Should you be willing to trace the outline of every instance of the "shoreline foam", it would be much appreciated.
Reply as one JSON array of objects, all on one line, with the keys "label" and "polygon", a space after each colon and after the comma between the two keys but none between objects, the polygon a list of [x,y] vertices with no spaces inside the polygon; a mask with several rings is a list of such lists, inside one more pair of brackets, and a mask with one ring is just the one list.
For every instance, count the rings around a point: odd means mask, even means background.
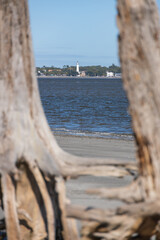
[{"label": "shoreline foam", "polygon": [[133,141],[134,139],[134,138],[133,134],[117,133],[98,132],[94,132],[74,130],[68,130],[63,128],[63,129],[58,128],[56,129],[52,129],[53,134],[59,136],[64,136],[81,137],[95,138],[106,139],[116,139],[129,141]]}]

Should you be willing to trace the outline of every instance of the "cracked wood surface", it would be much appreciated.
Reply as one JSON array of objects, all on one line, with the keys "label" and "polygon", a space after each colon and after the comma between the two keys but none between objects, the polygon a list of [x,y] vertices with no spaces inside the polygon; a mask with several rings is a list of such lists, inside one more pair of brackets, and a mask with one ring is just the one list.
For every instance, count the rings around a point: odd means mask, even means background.
[{"label": "cracked wood surface", "polygon": [[[8,239],[32,239],[36,240],[41,239],[74,239],[78,238],[74,220],[66,219],[65,206],[67,200],[65,196],[65,185],[62,178],[75,177],[82,175],[106,175],[106,172],[111,175],[121,177],[126,175],[136,168],[135,164],[120,162],[110,159],[101,159],[83,158],[71,155],[62,150],[58,145],[49,128],[41,105],[35,72],[31,41],[29,22],[28,5],[27,0],[10,0],[6,1],[0,0],[0,69],[0,139],[1,143],[0,148],[0,172],[2,176],[2,193]],[[6,185],[5,176],[7,180],[12,179]]]},{"label": "cracked wood surface", "polygon": [[[72,240],[79,239],[73,218],[78,218],[84,221],[81,236],[82,240],[96,239],[131,240],[136,233],[138,238],[147,240],[154,235],[160,240],[158,223],[160,218],[159,211],[160,175],[160,106],[160,30],[158,11],[154,0],[118,0],[118,12],[117,21],[119,29],[119,52],[125,89],[129,98],[133,129],[137,145],[138,175],[136,164],[110,159],[97,159],[74,156],[62,150],[58,145],[49,128],[41,106],[35,73],[35,69],[32,50],[27,0],[0,0],[0,134],[0,164],[2,199],[5,215],[7,235],[9,240],[29,239],[38,240],[43,239]],[[65,179],[89,174],[94,175],[110,175],[121,177],[129,174],[135,175],[136,179],[131,185],[121,189],[110,189],[90,190],[90,193],[95,193],[108,198],[115,198],[130,203],[114,210],[86,209],[70,206],[66,206]],[[126,201],[124,195],[128,192]]]},{"label": "cracked wood surface", "polygon": [[160,191],[160,150],[159,152],[160,146],[160,101],[160,68],[158,67],[160,64],[160,31],[158,10],[156,6],[156,2],[153,0],[140,1],[136,0],[134,1],[118,0],[118,15],[117,20],[120,33],[119,38],[119,52],[122,69],[122,72],[124,87],[127,93],[130,104],[130,113],[132,117],[132,124],[135,135],[137,146],[137,157],[139,164],[139,171],[141,176],[143,176],[143,183],[142,183],[146,197],[152,198],[157,197]]}]

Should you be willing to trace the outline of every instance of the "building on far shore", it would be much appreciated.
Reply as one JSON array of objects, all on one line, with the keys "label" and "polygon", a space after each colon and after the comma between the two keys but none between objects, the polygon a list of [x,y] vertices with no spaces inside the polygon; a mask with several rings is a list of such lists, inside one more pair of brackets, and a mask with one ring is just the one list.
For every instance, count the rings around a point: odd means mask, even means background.
[{"label": "building on far shore", "polygon": [[114,73],[113,72],[109,72],[107,70],[106,74],[106,77],[114,77]]},{"label": "building on far shore", "polygon": [[122,77],[122,74],[121,73],[117,73],[116,72],[115,77],[120,78]]},{"label": "building on far shore", "polygon": [[81,71],[83,72],[80,72],[80,75],[81,77],[85,77],[86,75],[85,71]]},{"label": "building on far shore", "polygon": [[85,77],[86,75],[85,71],[80,72],[79,67],[79,62],[77,60],[76,68],[76,72],[79,74],[76,76],[81,77]]},{"label": "building on far shore", "polygon": [[79,66],[79,64],[77,60],[76,71],[78,74],[79,75],[80,75]]}]

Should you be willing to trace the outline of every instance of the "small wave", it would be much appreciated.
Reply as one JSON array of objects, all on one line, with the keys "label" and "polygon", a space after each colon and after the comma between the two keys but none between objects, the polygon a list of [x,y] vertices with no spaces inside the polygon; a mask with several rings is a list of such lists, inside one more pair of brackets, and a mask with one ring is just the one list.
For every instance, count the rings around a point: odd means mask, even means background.
[{"label": "small wave", "polygon": [[132,141],[133,139],[133,135],[131,134],[119,133],[115,133],[99,132],[92,132],[76,130],[72,130],[64,128],[52,128],[53,133],[59,135],[77,136],[82,137],[93,137],[98,138],[115,139],[128,140]]}]

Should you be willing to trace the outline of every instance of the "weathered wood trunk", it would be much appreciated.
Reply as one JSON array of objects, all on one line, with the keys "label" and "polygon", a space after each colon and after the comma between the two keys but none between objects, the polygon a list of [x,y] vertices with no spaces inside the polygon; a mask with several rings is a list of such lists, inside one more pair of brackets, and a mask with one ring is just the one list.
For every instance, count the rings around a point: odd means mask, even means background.
[{"label": "weathered wood trunk", "polygon": [[130,104],[130,111],[132,118],[133,129],[137,146],[137,157],[139,170],[137,176],[131,185],[117,189],[94,189],[87,191],[91,194],[98,194],[104,198],[115,199],[120,199],[128,204],[114,210],[102,211],[96,209],[92,209],[88,211],[81,209],[82,217],[76,209],[69,209],[70,216],[74,216],[86,221],[82,230],[83,240],[94,239],[110,239],[114,240],[135,239],[143,239],[148,240],[153,236],[160,240],[160,230],[159,226],[160,214],[159,208],[160,192],[160,24],[157,7],[155,0],[117,0],[118,4],[118,12],[117,21],[119,29],[119,52],[122,69],[122,73],[124,85]]},{"label": "weathered wood trunk", "polygon": [[72,156],[61,149],[56,142],[47,124],[41,104],[35,74],[35,69],[31,44],[27,0],[0,0],[0,144],[0,164],[2,205],[4,209],[7,234],[9,240],[30,239],[37,240],[41,239],[74,240],[79,239],[73,218],[81,219],[84,223],[80,238],[84,240],[95,239],[113,239],[117,240],[132,239],[143,239],[147,240],[154,235],[160,240],[159,226],[160,214],[159,192],[160,188],[160,70],[160,37],[158,11],[154,0],[118,0],[118,24],[120,32],[119,39],[119,50],[122,67],[124,84],[130,103],[130,108],[137,147],[137,156],[139,168],[139,172],[132,184],[129,186],[117,189],[92,189],[87,192],[91,194],[98,194],[103,197],[122,200],[128,204],[117,209],[105,211],[99,209],[76,207],[66,204],[64,179],[88,174],[120,177],[135,173],[137,169],[135,164],[109,159],[91,159]]},{"label": "weathered wood trunk", "polygon": [[132,118],[133,128],[135,135],[138,150],[137,155],[139,163],[139,170],[143,182],[142,186],[143,190],[142,189],[143,198],[147,200],[149,198],[157,198],[160,193],[160,66],[160,28],[158,12],[155,1],[153,0],[137,1],[128,1],[118,0],[118,24],[120,32],[119,41],[119,51],[123,74],[124,85],[130,102],[130,111]]},{"label": "weathered wood trunk", "polygon": [[[117,162],[113,160],[97,159],[92,159],[76,157],[64,152],[57,144],[49,128],[41,106],[34,65],[29,24],[28,5],[27,0],[0,0],[0,144],[0,168],[1,180],[2,204],[4,208],[7,234],[9,240],[16,240],[20,239],[27,240],[32,239],[37,240],[41,239],[60,240],[65,239],[76,240],[78,237],[75,223],[73,219],[67,219],[66,214],[66,202],[64,178],[90,174],[97,175],[106,174],[106,170],[110,175],[121,176],[129,174],[128,169],[136,168],[132,164],[124,162]],[[127,170],[120,169],[123,165]]]},{"label": "weathered wood trunk", "polygon": [[65,201],[63,189],[59,190],[59,185],[63,186],[64,182],[61,176],[61,168],[63,164],[59,164],[54,152],[59,152],[59,148],[50,131],[42,110],[39,95],[35,73],[35,69],[32,52],[31,37],[29,26],[28,4],[26,0],[0,0],[0,144],[0,162],[1,184],[4,209],[8,239],[68,239],[69,235],[64,207]]}]

